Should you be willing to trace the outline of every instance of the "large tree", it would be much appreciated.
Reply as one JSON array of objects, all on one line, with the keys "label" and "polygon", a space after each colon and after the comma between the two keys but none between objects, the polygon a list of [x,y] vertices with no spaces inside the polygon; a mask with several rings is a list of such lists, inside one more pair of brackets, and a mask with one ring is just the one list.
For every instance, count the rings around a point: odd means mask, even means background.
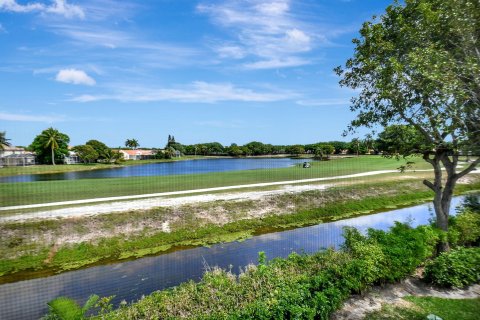
[{"label": "large tree", "polygon": [[85,164],[94,162],[98,160],[99,156],[99,154],[93,146],[88,144],[84,145],[75,146],[72,151],[75,151]]},{"label": "large tree", "polygon": [[50,163],[55,166],[55,159],[62,160],[68,153],[68,144],[70,141],[69,137],[65,134],[60,132],[56,129],[50,127],[37,136],[29,147],[29,149],[35,151],[38,161],[42,163]]},{"label": "large tree", "polygon": [[[422,136],[422,147],[417,150],[404,150],[404,157],[417,152],[435,169],[433,181],[425,180],[424,184],[434,192],[434,205],[437,226],[447,232],[451,200],[457,180],[470,172],[480,162],[479,158],[459,169],[458,164],[461,149],[478,151],[480,144],[480,51],[479,47],[480,27],[480,0],[406,0],[401,3],[396,2],[387,8],[385,14],[363,24],[360,33],[360,39],[354,39],[355,49],[354,56],[346,62],[345,68],[337,67],[336,72],[342,77],[340,84],[359,91],[358,96],[352,99],[351,110],[358,114],[356,119],[351,122],[350,131],[362,126],[373,128],[380,125],[385,127],[391,124],[409,124]],[[441,249],[448,250],[448,243],[444,243]]]},{"label": "large tree", "polygon": [[98,159],[101,160],[107,160],[108,157],[112,154],[111,151],[111,150],[107,145],[100,141],[96,140],[88,140],[85,145],[91,146],[97,153],[98,155]]},{"label": "large tree", "polygon": [[378,150],[381,151],[384,156],[391,157],[398,157],[402,155],[411,153],[422,149],[423,136],[419,134],[417,130],[413,127],[408,125],[390,125],[383,130],[378,136],[376,142]]},{"label": "large tree", "polygon": [[11,139],[7,139],[6,136],[6,132],[0,132],[0,150],[4,150],[5,145],[6,146],[10,146],[10,143],[8,141]]}]

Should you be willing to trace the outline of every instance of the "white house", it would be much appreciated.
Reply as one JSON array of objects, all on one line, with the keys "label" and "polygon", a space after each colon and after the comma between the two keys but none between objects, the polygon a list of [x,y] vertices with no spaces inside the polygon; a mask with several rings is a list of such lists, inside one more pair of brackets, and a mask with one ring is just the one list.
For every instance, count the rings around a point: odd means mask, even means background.
[{"label": "white house", "polygon": [[68,151],[68,155],[66,157],[65,155],[64,162],[66,164],[77,164],[82,162],[80,158],[77,154],[76,152],[72,151]]},{"label": "white house", "polygon": [[155,153],[151,150],[119,150],[125,160],[140,160],[151,159],[154,157]]},{"label": "white house", "polygon": [[3,150],[0,150],[0,166],[19,166],[34,165],[36,162],[36,157],[34,153],[26,151],[24,148],[22,148],[11,146],[3,146]]}]

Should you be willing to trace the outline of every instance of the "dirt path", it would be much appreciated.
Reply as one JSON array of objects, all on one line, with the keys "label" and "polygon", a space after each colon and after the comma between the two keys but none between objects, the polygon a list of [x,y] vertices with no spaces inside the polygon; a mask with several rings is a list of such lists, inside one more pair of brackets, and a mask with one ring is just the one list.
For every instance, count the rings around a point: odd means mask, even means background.
[{"label": "dirt path", "polygon": [[409,303],[401,298],[407,296],[428,296],[453,299],[459,299],[476,298],[480,297],[480,284],[473,285],[465,289],[440,289],[423,283],[417,276],[408,278],[400,283],[396,284],[390,284],[384,287],[375,287],[368,293],[364,296],[356,295],[347,300],[341,309],[334,313],[331,319],[338,320],[359,320],[364,318],[367,313],[380,310],[383,304],[393,304],[401,307],[405,306]]},{"label": "dirt path", "polygon": [[361,177],[398,172],[398,170],[381,170],[379,171],[373,171],[347,175],[329,177],[294,180],[262,183],[239,185],[218,187],[198,189],[178,191],[147,194],[123,196],[87,199],[67,201],[14,206],[0,207],[0,211],[28,209],[57,206],[84,204],[99,202],[114,201],[141,199],[157,197],[180,195],[198,193],[204,193],[236,189],[276,186],[279,185],[286,185],[297,184],[330,180],[343,179]]},{"label": "dirt path", "polygon": [[130,211],[137,210],[145,210],[157,207],[175,207],[190,204],[221,201],[259,200],[266,197],[283,194],[288,192],[293,193],[299,193],[305,191],[326,189],[329,185],[321,184],[323,185],[308,185],[294,186],[288,185],[278,190],[258,191],[232,193],[206,194],[169,198],[161,197],[137,200],[111,202],[101,204],[72,207],[35,212],[18,214],[10,216],[0,217],[0,222],[22,222],[28,220],[34,220],[60,218],[70,218]]},{"label": "dirt path", "polygon": [[[58,218],[67,218],[96,215],[137,210],[146,210],[158,207],[168,207],[179,206],[187,204],[224,201],[256,200],[271,196],[287,193],[298,193],[311,190],[323,190],[338,183],[323,184],[295,185],[300,184],[363,177],[388,173],[395,173],[399,170],[380,170],[340,176],[285,181],[220,187],[178,191],[148,194],[79,200],[5,207],[0,207],[0,211],[34,209],[30,212],[8,214],[0,217],[0,222],[20,222],[30,220],[34,220]],[[264,191],[251,191],[228,193],[218,193],[208,194],[208,192],[224,191],[260,187],[269,187],[271,186],[281,186],[281,189]],[[50,208],[41,211],[35,209],[65,205],[65,208],[54,209]],[[432,170],[415,170],[419,172]],[[196,193],[205,193],[207,194],[193,195]],[[182,197],[170,197],[179,195]],[[99,202],[105,203],[94,204]]]}]

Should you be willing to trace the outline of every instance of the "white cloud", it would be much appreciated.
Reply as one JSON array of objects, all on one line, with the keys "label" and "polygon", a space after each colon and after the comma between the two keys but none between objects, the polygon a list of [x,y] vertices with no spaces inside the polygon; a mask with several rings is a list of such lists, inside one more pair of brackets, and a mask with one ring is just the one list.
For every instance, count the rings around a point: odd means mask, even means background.
[{"label": "white cloud", "polygon": [[104,100],[115,100],[125,102],[141,102],[164,101],[170,101],[190,103],[213,103],[225,101],[254,102],[270,102],[290,99],[297,96],[289,92],[260,92],[245,88],[240,88],[228,83],[210,83],[198,81],[187,86],[172,89],[144,87],[137,87],[130,85],[115,85],[115,92],[111,94],[90,95],[90,94],[75,97],[70,101],[83,102],[90,102]]},{"label": "white cloud", "polygon": [[[203,52],[197,47],[189,47],[187,46],[160,42],[146,38],[144,34],[129,31],[114,30],[110,28],[96,24],[87,23],[77,24],[76,25],[60,23],[55,23],[48,26],[54,33],[62,35],[72,40],[69,44],[75,44],[78,50],[95,50],[94,55],[109,60],[120,61],[124,64],[132,65],[132,61],[135,61],[135,68],[144,67],[150,70],[153,68],[173,68],[178,66],[191,65],[193,64],[198,65],[206,63],[208,59],[198,59]],[[107,49],[107,50],[96,50],[99,48]],[[114,53],[108,49],[115,50]]]},{"label": "white cloud", "polygon": [[298,105],[307,106],[336,106],[334,105],[349,106],[350,104],[350,99],[346,98],[330,98],[332,99],[328,99],[308,100],[300,100],[296,102]]},{"label": "white cloud", "polygon": [[23,5],[16,3],[16,0],[0,0],[0,10],[14,12],[21,13],[44,10],[45,6],[43,4],[37,3],[31,3]]},{"label": "white cloud", "polygon": [[260,3],[262,4],[255,5],[255,7],[258,11],[267,15],[278,16],[283,14],[287,12],[289,8],[289,4],[288,1],[271,1],[273,2]]},{"label": "white cloud", "polygon": [[65,120],[65,116],[54,116],[34,115],[16,114],[10,113],[6,113],[0,112],[0,120],[8,121],[29,122],[40,122],[51,123]]},{"label": "white cloud", "polygon": [[251,63],[245,63],[244,66],[247,69],[267,69],[278,68],[293,67],[305,65],[310,64],[310,60],[308,60],[296,57],[287,57],[283,59],[279,58],[279,59],[264,60],[258,61]]},{"label": "white cloud", "polygon": [[54,0],[54,4],[50,6],[46,7],[45,12],[57,14],[65,16],[66,18],[70,18],[77,17],[82,19],[86,16],[82,8],[76,5],[67,4],[67,0]]},{"label": "white cloud", "polygon": [[1,23],[0,24],[0,33],[9,33],[7,31]]},{"label": "white cloud", "polygon": [[72,18],[77,17],[82,19],[86,16],[82,8],[76,5],[68,4],[66,0],[53,0],[51,4],[47,5],[43,3],[35,2],[24,4],[20,4],[15,1],[17,0],[0,0],[0,11],[14,12],[19,13],[38,12],[47,14],[50,13],[59,15],[63,16],[67,18]]},{"label": "white cloud", "polygon": [[244,49],[238,46],[234,45],[223,45],[225,46],[220,46],[216,48],[215,49],[221,58],[228,58],[241,59],[245,57],[246,53]]},{"label": "white cloud", "polygon": [[84,85],[88,85],[91,86],[96,84],[96,81],[88,75],[87,75],[85,71],[81,70],[73,69],[63,69],[58,72],[56,76],[56,81],[67,83]]},{"label": "white cloud", "polygon": [[310,44],[311,38],[302,31],[297,29],[286,30],[286,35],[285,39],[290,45],[294,46],[294,50],[306,51],[310,49]]},{"label": "white cloud", "polygon": [[201,13],[209,15],[214,23],[232,33],[234,41],[218,46],[216,50],[220,58],[231,58],[238,59],[247,58],[259,60],[254,62],[244,63],[244,67],[259,69],[288,67],[309,64],[309,60],[299,54],[311,51],[313,33],[307,24],[294,16],[291,12],[290,0],[276,0],[260,3],[256,1],[247,1],[229,0],[224,3],[200,4],[196,9]]}]

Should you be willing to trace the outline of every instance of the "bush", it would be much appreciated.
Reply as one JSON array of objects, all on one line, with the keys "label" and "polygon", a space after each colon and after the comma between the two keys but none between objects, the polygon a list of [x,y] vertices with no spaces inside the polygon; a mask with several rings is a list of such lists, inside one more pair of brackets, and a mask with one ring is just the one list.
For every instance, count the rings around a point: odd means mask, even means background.
[{"label": "bush", "polygon": [[[373,229],[369,229],[366,237],[361,235],[354,229],[346,230],[345,235],[345,249],[355,257],[359,258],[366,269],[376,275],[376,283],[382,282],[394,282],[399,280],[410,274],[424,261],[433,255],[439,235],[432,227],[422,226],[414,229],[405,224],[397,223],[387,232]],[[362,243],[374,244],[377,248],[371,247],[366,250],[363,255],[359,255],[357,247]],[[372,255],[369,259],[367,253]],[[370,264],[370,268],[366,267]]]},{"label": "bush", "polygon": [[[455,244],[462,245],[474,245],[479,243],[480,239],[480,214],[469,210],[465,210],[452,219],[450,228],[449,233],[449,237],[451,241]],[[456,241],[452,241],[453,238]]]},{"label": "bush", "polygon": [[412,228],[406,225],[397,224],[388,232],[370,230],[366,236],[352,228],[345,229],[344,235],[346,240],[343,251],[328,250],[310,255],[292,254],[286,259],[277,258],[267,262],[264,254],[260,253],[258,266],[249,266],[238,276],[228,271],[217,269],[206,273],[199,283],[187,282],[175,288],[156,292],[129,306],[125,306],[104,316],[103,319],[162,318],[229,319],[329,319],[330,315],[353,293],[361,292],[374,284],[398,280],[409,274],[433,252],[438,234],[430,227]]},{"label": "bush", "polygon": [[440,286],[449,287],[456,287],[460,288],[475,283],[480,282],[480,248],[461,248],[443,253],[434,260],[428,263],[425,268],[424,279],[427,281]]}]

